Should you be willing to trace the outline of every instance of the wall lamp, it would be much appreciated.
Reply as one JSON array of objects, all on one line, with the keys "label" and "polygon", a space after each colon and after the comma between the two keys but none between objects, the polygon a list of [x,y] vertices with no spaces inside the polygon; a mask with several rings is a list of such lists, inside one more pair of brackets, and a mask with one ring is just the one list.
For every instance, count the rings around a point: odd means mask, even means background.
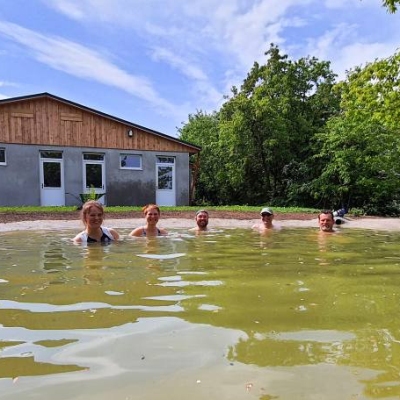
[{"label": "wall lamp", "polygon": [[132,138],[133,136],[133,130],[129,129],[127,132],[128,137]]}]

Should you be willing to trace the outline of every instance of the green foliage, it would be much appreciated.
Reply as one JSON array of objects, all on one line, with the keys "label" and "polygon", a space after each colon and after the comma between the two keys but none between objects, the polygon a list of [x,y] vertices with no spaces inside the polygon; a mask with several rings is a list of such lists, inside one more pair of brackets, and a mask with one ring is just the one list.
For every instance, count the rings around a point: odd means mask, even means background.
[{"label": "green foliage", "polygon": [[187,141],[202,147],[202,151],[200,156],[192,156],[192,176],[195,182],[196,188],[194,204],[222,204],[226,203],[229,188],[226,184],[223,170],[225,150],[220,140],[219,121],[219,113],[208,114],[199,111],[194,115],[189,115],[189,121],[179,129],[181,140]]},{"label": "green foliage", "polygon": [[387,8],[390,13],[395,13],[397,10],[397,5],[399,5],[400,4],[400,0],[382,0],[383,6]]},{"label": "green foliage", "polygon": [[338,85],[336,89],[340,92],[341,97],[341,101],[340,105],[345,117],[355,122],[362,122],[367,119],[374,123],[382,124],[386,127],[394,128],[398,127],[400,118],[400,51],[385,59],[376,60],[367,64],[363,67],[359,66],[349,72],[347,76],[347,80]]},{"label": "green foliage", "polygon": [[232,97],[225,102],[218,114],[208,115],[201,113],[189,117],[189,121],[180,131],[180,138],[202,146],[199,178],[196,182],[196,202],[218,204],[248,204],[301,205],[311,200],[307,184],[317,169],[313,165],[311,144],[315,134],[330,116],[338,111],[339,97],[332,91],[335,75],[330,71],[328,62],[321,62],[314,58],[304,58],[297,61],[290,61],[286,55],[281,55],[277,47],[272,44],[266,55],[268,60],[264,66],[255,63],[239,90],[236,86],[232,88]]},{"label": "green foliage", "polygon": [[87,193],[80,194],[79,196],[82,203],[82,204],[88,201],[92,200],[96,201],[100,199],[101,197],[105,195],[105,193],[96,193],[96,191],[94,187],[92,186],[89,190],[89,192]]},{"label": "green foliage", "polygon": [[388,58],[372,62],[349,71],[345,80],[337,84],[328,63],[309,57],[294,61],[281,54],[276,46],[270,45],[265,65],[254,64],[240,88],[233,87],[231,97],[227,99],[219,111],[209,115],[201,112],[189,117],[189,121],[180,131],[182,139],[202,146],[201,158],[194,163],[197,172],[195,202],[199,204],[268,204],[274,206],[294,205],[327,208],[355,207],[365,213],[392,215],[400,214],[400,168],[398,164],[400,149],[400,57],[398,52]]},{"label": "green foliage", "polygon": [[339,84],[336,89],[341,95],[341,115],[330,119],[326,126],[318,136],[317,144],[318,152],[315,157],[323,167],[320,175],[311,183],[314,197],[332,201],[337,204],[359,207],[367,213],[393,215],[399,214],[400,190],[399,186],[400,170],[398,162],[400,155],[400,92],[400,57],[398,53],[391,57],[368,64],[363,68],[359,67],[349,73],[346,81]]}]

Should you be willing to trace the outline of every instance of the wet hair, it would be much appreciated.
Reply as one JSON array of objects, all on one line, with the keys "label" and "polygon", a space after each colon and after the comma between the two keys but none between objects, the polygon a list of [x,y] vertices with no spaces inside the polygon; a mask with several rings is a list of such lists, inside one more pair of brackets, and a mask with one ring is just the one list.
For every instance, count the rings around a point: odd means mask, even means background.
[{"label": "wet hair", "polygon": [[196,212],[196,218],[199,214],[204,213],[208,216],[207,217],[209,216],[208,211],[207,211],[203,209],[199,210]]},{"label": "wet hair", "polygon": [[93,200],[89,200],[83,204],[81,211],[81,219],[86,227],[86,220],[87,216],[90,212],[92,208],[96,208],[100,210],[103,215],[104,215],[104,210],[103,206],[100,202]]},{"label": "wet hair", "polygon": [[160,207],[159,209],[158,205],[154,204],[149,204],[145,205],[142,209],[142,210],[145,216],[147,213],[150,209],[156,209],[159,215],[160,213]]},{"label": "wet hair", "polygon": [[333,221],[334,221],[334,216],[333,211],[329,210],[321,210],[318,216],[318,220],[320,220],[320,216],[323,214],[330,215]]}]

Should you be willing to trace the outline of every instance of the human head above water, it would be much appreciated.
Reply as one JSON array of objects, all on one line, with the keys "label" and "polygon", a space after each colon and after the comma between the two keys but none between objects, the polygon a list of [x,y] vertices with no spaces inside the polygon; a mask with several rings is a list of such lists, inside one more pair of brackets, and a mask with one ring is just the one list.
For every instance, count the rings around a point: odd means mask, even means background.
[{"label": "human head above water", "polygon": [[101,213],[104,217],[104,210],[103,206],[100,202],[93,200],[89,200],[84,203],[81,210],[81,219],[86,227],[87,223],[87,219],[88,215],[92,210],[93,209],[97,209],[96,211]]},{"label": "human head above water", "polygon": [[334,222],[334,215],[332,211],[330,210],[322,210],[319,214],[318,216],[318,220],[321,232],[322,231],[327,232],[332,232],[335,220]]},{"label": "human head above water", "polygon": [[261,225],[263,228],[264,229],[269,229],[273,228],[273,223],[274,215],[273,210],[268,207],[264,207],[260,212],[261,220]]},{"label": "human head above water", "polygon": [[201,209],[196,212],[195,218],[197,225],[200,230],[206,230],[207,228],[209,217],[208,211]]},{"label": "human head above water", "polygon": [[268,207],[264,207],[260,212],[260,214],[262,217],[265,216],[272,216],[274,215],[273,210]]},{"label": "human head above water", "polygon": [[331,216],[332,220],[334,220],[334,216],[333,211],[329,210],[321,210],[318,216],[318,220],[320,220],[322,215],[324,214],[326,215],[330,215],[330,218]]},{"label": "human head above water", "polygon": [[158,205],[154,204],[149,204],[145,205],[142,209],[142,210],[144,214],[144,215],[148,215],[146,214],[151,210],[155,209],[158,213],[159,215],[160,213],[160,207],[159,209]]}]

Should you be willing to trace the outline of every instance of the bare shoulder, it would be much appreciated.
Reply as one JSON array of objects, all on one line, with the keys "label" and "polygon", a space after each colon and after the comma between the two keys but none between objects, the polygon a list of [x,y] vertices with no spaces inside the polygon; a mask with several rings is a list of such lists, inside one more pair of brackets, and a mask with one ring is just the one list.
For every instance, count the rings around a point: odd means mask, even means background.
[{"label": "bare shoulder", "polygon": [[143,227],[139,227],[137,228],[136,228],[130,232],[129,236],[133,236],[137,237],[142,236],[143,231]]},{"label": "bare shoulder", "polygon": [[82,234],[86,231],[81,231],[83,232],[78,233],[72,240],[77,243],[81,243],[82,241]]}]

